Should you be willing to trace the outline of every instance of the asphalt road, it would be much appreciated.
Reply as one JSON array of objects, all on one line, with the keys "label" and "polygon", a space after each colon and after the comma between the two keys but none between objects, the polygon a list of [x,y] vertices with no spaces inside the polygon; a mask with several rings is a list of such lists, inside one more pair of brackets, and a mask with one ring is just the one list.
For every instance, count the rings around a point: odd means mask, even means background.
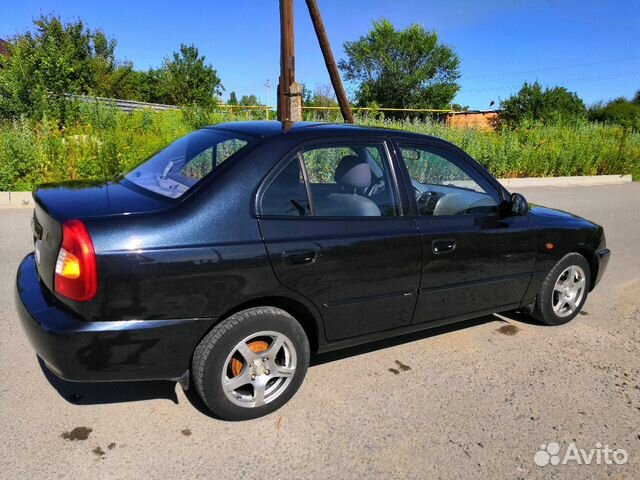
[{"label": "asphalt road", "polygon": [[[45,374],[19,326],[13,302],[13,282],[18,261],[30,250],[29,209],[0,209],[0,360],[0,478],[353,478],[372,477],[395,478],[637,478],[640,471],[640,214],[640,183],[614,186],[527,189],[522,191],[533,202],[574,212],[604,225],[613,256],[605,278],[589,298],[582,315],[566,326],[550,328],[511,317],[485,317],[452,327],[316,359],[300,391],[288,405],[268,417],[238,424],[211,419],[190,401],[181,388],[167,382],[128,384],[68,384]],[[605,445],[628,452],[625,465],[585,464],[535,466],[534,456],[542,444],[559,443],[562,456],[570,442],[587,451]]]}]

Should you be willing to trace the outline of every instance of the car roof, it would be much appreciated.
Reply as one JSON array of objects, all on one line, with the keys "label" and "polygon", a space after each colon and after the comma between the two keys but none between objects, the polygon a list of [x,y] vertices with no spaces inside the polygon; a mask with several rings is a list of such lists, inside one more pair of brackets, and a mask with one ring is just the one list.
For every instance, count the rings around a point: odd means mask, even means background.
[{"label": "car roof", "polygon": [[280,135],[289,135],[297,133],[317,135],[321,136],[335,134],[365,135],[369,134],[391,136],[400,136],[410,138],[433,139],[440,140],[435,137],[411,132],[386,128],[355,125],[351,124],[326,123],[320,122],[293,122],[286,128],[283,127],[283,122],[277,121],[239,121],[237,122],[228,122],[207,127],[205,128],[220,130],[224,130],[247,135],[265,138]]}]

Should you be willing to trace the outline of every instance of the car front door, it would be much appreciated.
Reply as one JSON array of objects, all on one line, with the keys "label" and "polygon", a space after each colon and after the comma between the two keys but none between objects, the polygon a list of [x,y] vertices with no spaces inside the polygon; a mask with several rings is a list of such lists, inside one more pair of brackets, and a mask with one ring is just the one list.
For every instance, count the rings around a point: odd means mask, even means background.
[{"label": "car front door", "polygon": [[418,228],[422,235],[423,269],[416,310],[413,323],[436,322],[442,323],[462,317],[470,317],[501,309],[514,308],[519,305],[529,283],[534,266],[536,244],[528,216],[502,216],[500,212],[501,194],[495,184],[461,152],[443,143],[415,143],[398,141],[395,145],[398,156],[404,166],[403,173],[415,202],[414,206]]},{"label": "car front door", "polygon": [[256,206],[260,227],[275,274],[283,285],[303,295],[315,305],[322,315],[328,340],[337,340],[409,325],[414,311],[422,266],[422,247],[415,220],[403,214],[407,207],[402,203],[386,142],[375,139],[370,141],[340,141],[309,144],[283,160],[265,181],[258,193]]}]

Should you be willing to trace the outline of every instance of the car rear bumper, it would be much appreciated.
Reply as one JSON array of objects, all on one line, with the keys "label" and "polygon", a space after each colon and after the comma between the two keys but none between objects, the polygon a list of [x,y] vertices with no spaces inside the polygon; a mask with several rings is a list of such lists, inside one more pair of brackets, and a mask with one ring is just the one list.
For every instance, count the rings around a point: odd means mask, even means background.
[{"label": "car rear bumper", "polygon": [[214,319],[160,320],[139,320],[87,322],[60,306],[44,291],[36,270],[34,257],[31,253],[21,261],[17,274],[15,294],[16,307],[23,327],[29,340],[39,357],[43,359],[51,371],[60,377],[72,381],[114,381],[178,379],[190,368],[191,357],[196,345],[214,323]]},{"label": "car rear bumper", "polygon": [[597,274],[592,288],[596,286],[602,278],[605,272],[609,262],[611,256],[611,252],[608,248],[604,248],[596,253],[597,270]]}]

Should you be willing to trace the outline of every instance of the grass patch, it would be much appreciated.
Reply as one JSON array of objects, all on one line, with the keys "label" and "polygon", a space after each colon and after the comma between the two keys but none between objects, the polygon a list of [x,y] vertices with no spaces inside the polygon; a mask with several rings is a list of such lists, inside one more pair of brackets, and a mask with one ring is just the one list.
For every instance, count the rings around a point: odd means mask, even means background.
[{"label": "grass patch", "polygon": [[[257,112],[242,112],[231,114],[227,112],[195,110],[155,112],[139,111],[129,114],[108,107],[84,104],[79,106],[76,120],[62,130],[54,120],[35,123],[26,120],[0,123],[0,190],[29,190],[44,182],[86,178],[108,178],[129,169],[174,140],[197,128],[207,125],[230,121],[251,119]],[[399,129],[440,137],[461,147],[498,177],[557,176],[576,175],[623,174],[633,173],[635,180],[640,179],[640,134],[627,131],[619,127],[583,122],[551,126],[529,125],[513,130],[489,131],[452,129],[434,121],[396,121],[367,116],[357,118],[359,124]]]}]

